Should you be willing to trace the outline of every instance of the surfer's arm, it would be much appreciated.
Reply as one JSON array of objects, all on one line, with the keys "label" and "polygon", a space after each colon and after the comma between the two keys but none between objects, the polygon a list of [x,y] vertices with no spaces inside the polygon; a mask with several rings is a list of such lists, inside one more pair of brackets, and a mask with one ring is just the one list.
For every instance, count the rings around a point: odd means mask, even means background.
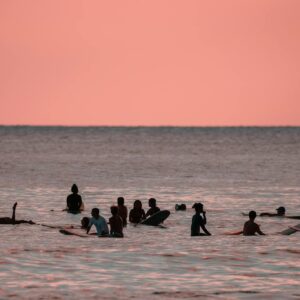
[{"label": "surfer's arm", "polygon": [[68,208],[70,208],[70,196],[68,196],[66,200],[67,209]]},{"label": "surfer's arm", "polygon": [[207,235],[211,235],[211,234],[206,228],[204,224],[202,224],[200,225],[202,229]]},{"label": "surfer's arm", "polygon": [[88,234],[92,226],[93,225],[88,225],[86,233]]},{"label": "surfer's arm", "polygon": [[78,205],[79,209],[80,208],[82,204],[82,199],[80,195],[79,194]]},{"label": "surfer's arm", "polygon": [[142,210],[142,219],[146,219],[146,215],[144,210]]},{"label": "surfer's arm", "polygon": [[207,222],[206,217],[206,213],[207,212],[203,211],[203,223],[205,226]]},{"label": "surfer's arm", "polygon": [[12,216],[12,223],[15,223],[15,218],[16,212],[17,202],[15,202],[12,209],[13,209]]},{"label": "surfer's arm", "polygon": [[257,232],[259,235],[264,235],[266,234],[261,231],[259,226],[258,225]]},{"label": "surfer's arm", "polygon": [[260,229],[256,232],[260,235],[265,235],[265,233],[263,233]]},{"label": "surfer's arm", "polygon": [[278,216],[278,215],[273,213],[269,213],[263,212],[265,213],[259,213],[261,214],[258,216],[263,217],[265,216],[268,217]]}]

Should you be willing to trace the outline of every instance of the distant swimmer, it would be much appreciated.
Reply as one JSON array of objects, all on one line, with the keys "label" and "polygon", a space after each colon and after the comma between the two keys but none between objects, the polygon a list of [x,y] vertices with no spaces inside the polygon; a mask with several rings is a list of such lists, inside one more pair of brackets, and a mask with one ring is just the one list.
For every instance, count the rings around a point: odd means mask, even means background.
[{"label": "distant swimmer", "polygon": [[155,198],[151,198],[148,200],[148,204],[150,208],[147,212],[146,215],[146,219],[149,216],[151,216],[156,213],[160,211],[160,208],[156,206],[156,200]]},{"label": "distant swimmer", "polygon": [[73,184],[71,189],[72,193],[73,194],[68,195],[67,200],[67,208],[68,212],[73,213],[78,213],[81,211],[83,203],[82,200],[81,196],[78,193],[78,188],[76,184]]},{"label": "distant swimmer", "polygon": [[124,204],[124,200],[125,201],[123,197],[118,197],[117,201],[118,203],[118,213],[121,218],[122,218],[124,228],[127,224],[127,220],[128,212],[127,208]]},{"label": "distant swimmer", "polygon": [[175,206],[175,210],[178,211],[185,211],[186,209],[186,205],[184,204],[176,204]]},{"label": "distant swimmer", "polygon": [[118,211],[118,207],[116,206],[112,206],[111,208],[111,212],[112,216],[109,220],[110,228],[110,235],[114,237],[123,237],[123,222],[121,217],[119,216]]},{"label": "distant swimmer", "polygon": [[107,235],[109,234],[109,230],[105,218],[100,215],[100,210],[97,208],[93,208],[91,212],[92,218],[90,218],[88,227],[87,228],[87,235],[93,225],[95,226],[97,231],[97,235]]},{"label": "distant swimmer", "polygon": [[145,216],[145,212],[142,207],[142,202],[139,200],[135,200],[133,209],[131,209],[129,216],[129,221],[132,223],[139,223],[146,218]]},{"label": "distant swimmer", "polygon": [[249,214],[249,221],[245,222],[243,230],[243,232],[242,232],[244,236],[251,236],[256,235],[257,232],[260,235],[265,235],[260,229],[259,225],[254,222],[254,221],[256,217],[256,212],[254,211],[250,211]]},{"label": "distant swimmer", "polygon": [[[194,203],[193,207],[191,208],[194,208],[196,213],[195,214],[192,219],[191,230],[191,236],[202,236],[211,235],[209,231],[207,230],[205,226],[206,224],[206,213],[203,209],[203,204],[201,203]],[[204,233],[199,232],[201,227],[204,232]],[[202,217],[201,215],[202,213]]]},{"label": "distant swimmer", "polygon": [[265,216],[270,217],[284,217],[285,215],[285,211],[286,213],[285,207],[281,206],[276,209],[277,213],[269,213],[263,212],[265,213],[260,213],[260,216],[263,217]]},{"label": "distant swimmer", "polygon": [[4,217],[0,218],[0,224],[9,224],[13,225],[18,224],[28,224],[32,225],[37,224],[32,221],[22,220],[16,220],[16,212],[17,202],[15,202],[12,209],[13,210],[11,219],[8,217]]}]

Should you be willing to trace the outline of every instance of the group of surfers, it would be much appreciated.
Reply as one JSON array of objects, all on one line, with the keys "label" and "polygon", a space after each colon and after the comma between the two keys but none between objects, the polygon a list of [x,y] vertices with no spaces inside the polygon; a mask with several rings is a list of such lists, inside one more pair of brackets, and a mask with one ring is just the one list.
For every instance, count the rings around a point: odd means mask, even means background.
[{"label": "group of surfers", "polygon": [[[116,206],[111,206],[111,216],[108,223],[104,217],[100,215],[100,210],[94,207],[91,211],[91,218],[83,217],[81,221],[81,228],[85,230],[87,234],[89,234],[91,227],[95,226],[98,235],[101,236],[109,235],[115,237],[123,237],[123,228],[127,226],[128,211],[123,197],[118,197]],[[149,206],[150,207],[146,213],[142,207],[142,202],[139,200],[135,200],[133,206],[129,214],[129,223],[138,224],[144,220],[160,211],[160,207],[157,207],[155,198],[150,198],[148,202]],[[195,236],[212,235],[206,228],[207,219],[203,204],[199,202],[192,206],[195,210],[195,214],[192,218],[191,229],[191,236]],[[74,183],[71,189],[72,193],[66,197],[67,211],[71,213],[77,213],[81,212],[83,205],[82,198],[78,193],[79,191],[77,185]],[[248,215],[249,219],[244,225],[243,230],[235,234],[242,234],[246,236],[258,235],[265,235],[260,229],[259,225],[254,222],[257,215],[255,211],[250,211]],[[13,211],[11,219],[8,217],[0,218],[0,224],[37,224],[32,221],[20,220],[16,220],[16,213],[17,201],[13,207]],[[285,216],[285,208],[281,206],[277,209],[277,213],[261,213],[260,216]],[[178,210],[185,210],[186,208],[185,204],[176,204],[175,209]]]}]

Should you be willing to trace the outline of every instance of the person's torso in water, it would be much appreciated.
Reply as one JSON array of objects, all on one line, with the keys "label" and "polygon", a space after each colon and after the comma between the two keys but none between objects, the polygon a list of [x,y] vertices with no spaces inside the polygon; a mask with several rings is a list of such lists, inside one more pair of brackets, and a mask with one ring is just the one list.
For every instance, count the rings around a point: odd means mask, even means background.
[{"label": "person's torso in water", "polygon": [[114,216],[113,216],[109,219],[110,229],[110,234],[114,236],[123,236],[123,223],[122,218],[118,215]]},{"label": "person's torso in water", "polygon": [[133,223],[138,223],[142,221],[144,218],[145,220],[145,211],[143,209],[139,209],[133,208],[130,212],[129,219],[130,217],[130,222]]},{"label": "person's torso in water", "polygon": [[200,214],[195,214],[192,219],[191,232],[191,236],[196,236],[200,234],[200,229],[201,225],[204,225],[204,221]]},{"label": "person's torso in water", "polygon": [[243,235],[248,236],[254,235],[259,232],[260,232],[260,227],[259,229],[258,223],[257,225],[254,221],[248,220],[250,221],[245,222],[243,230]]},{"label": "person's torso in water", "polygon": [[151,207],[148,211],[147,210],[146,217],[151,216],[156,213],[160,211],[160,208],[156,206],[155,207]]},{"label": "person's torso in water", "polygon": [[127,216],[128,214],[127,207],[123,205],[118,205],[118,213],[120,217],[121,217],[123,222],[123,226],[126,226],[127,224]]},{"label": "person's torso in water", "polygon": [[78,194],[72,193],[74,194],[70,194],[67,198],[67,204],[68,210],[73,211],[79,211],[82,204],[82,199],[80,195]]}]

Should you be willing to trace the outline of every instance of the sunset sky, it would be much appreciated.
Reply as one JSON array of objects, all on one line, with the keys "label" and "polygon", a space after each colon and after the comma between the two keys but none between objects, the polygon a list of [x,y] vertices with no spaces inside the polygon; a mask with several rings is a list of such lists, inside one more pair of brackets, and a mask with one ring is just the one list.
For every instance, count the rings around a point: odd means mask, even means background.
[{"label": "sunset sky", "polygon": [[0,124],[57,125],[188,125],[196,126],[247,125],[300,125],[300,0],[148,0],[121,0],[117,1],[85,0],[0,0]]}]

